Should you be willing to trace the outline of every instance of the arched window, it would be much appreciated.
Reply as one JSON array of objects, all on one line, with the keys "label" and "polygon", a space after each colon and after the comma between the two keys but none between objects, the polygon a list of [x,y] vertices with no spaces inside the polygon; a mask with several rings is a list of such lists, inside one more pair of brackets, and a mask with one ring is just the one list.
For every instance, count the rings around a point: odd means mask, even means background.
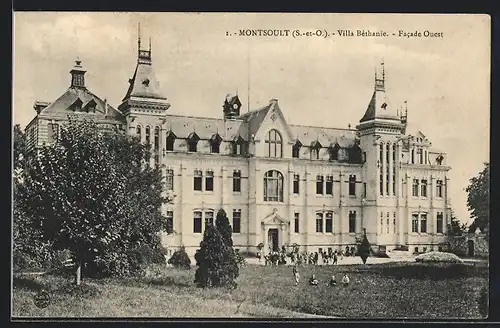
[{"label": "arched window", "polygon": [[295,158],[299,158],[300,149],[302,145],[302,144],[298,139],[292,147],[292,157]]},{"label": "arched window", "polygon": [[276,129],[275,131],[274,129],[269,131],[266,137],[265,141],[268,146],[268,157],[276,157],[281,158],[282,156],[282,139],[280,134]]},{"label": "arched window", "polygon": [[270,201],[283,202],[283,175],[278,171],[272,170],[265,173],[264,178],[264,201]]}]

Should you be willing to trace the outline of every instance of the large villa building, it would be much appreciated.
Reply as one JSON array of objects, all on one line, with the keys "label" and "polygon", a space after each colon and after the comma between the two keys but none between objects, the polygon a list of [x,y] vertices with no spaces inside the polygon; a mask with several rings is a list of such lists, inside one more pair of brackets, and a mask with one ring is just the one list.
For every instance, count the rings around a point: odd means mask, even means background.
[{"label": "large villa building", "polygon": [[119,129],[152,144],[154,155],[151,164],[160,166],[165,178],[165,191],[168,201],[162,211],[173,227],[175,233],[162,235],[163,244],[175,248],[184,245],[191,256],[199,246],[206,225],[214,221],[218,210],[224,208],[232,225],[235,248],[241,251],[254,251],[261,242],[265,251],[277,249],[284,245],[298,244],[306,252],[337,250],[353,247],[365,231],[371,244],[383,250],[391,250],[398,246],[407,246],[410,252],[436,250],[446,245],[446,228],[451,218],[447,156],[434,148],[422,132],[407,133],[407,110],[392,107],[387,99],[384,72],[375,77],[373,94],[366,108],[360,108],[360,120],[358,126],[349,129],[294,125],[287,122],[277,99],[270,99],[269,105],[241,114],[242,104],[237,95],[220,96],[223,104],[213,104],[206,112],[214,117],[198,117],[170,115],[168,99],[161,90],[152,66],[151,49],[142,51],[139,40],[137,64],[123,100],[116,108],[87,89],[85,82],[85,72],[79,60],[71,71],[71,83],[67,91],[53,102],[35,102],[36,115],[26,128],[29,148],[34,149],[54,141],[69,114],[91,118],[105,128]]}]

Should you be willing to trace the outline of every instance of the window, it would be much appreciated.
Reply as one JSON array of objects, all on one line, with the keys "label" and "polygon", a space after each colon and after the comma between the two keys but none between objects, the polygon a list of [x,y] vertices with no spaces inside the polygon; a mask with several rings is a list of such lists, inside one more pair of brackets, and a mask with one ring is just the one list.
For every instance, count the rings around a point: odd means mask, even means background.
[{"label": "window", "polygon": [[210,225],[213,225],[214,223],[214,212],[210,211],[206,211],[208,212],[205,212],[205,228]]},{"label": "window", "polygon": [[210,140],[211,153],[219,153],[220,149],[221,137],[217,134],[216,134],[212,136]]},{"label": "window", "polygon": [[417,151],[417,153],[419,156],[419,164],[424,164],[423,159],[423,152],[421,148],[420,147]]},{"label": "window", "polygon": [[150,138],[150,128],[148,125],[145,130],[145,140],[147,144],[150,144],[151,143]]},{"label": "window", "polygon": [[318,141],[314,141],[311,145],[310,148],[311,160],[315,159],[319,159],[320,151],[321,147],[322,147],[320,143]]},{"label": "window", "polygon": [[412,217],[412,232],[414,233],[418,233],[418,214],[413,214]]},{"label": "window", "polygon": [[424,164],[428,164],[428,158],[427,153],[428,155],[427,151],[424,151]]},{"label": "window", "polygon": [[349,178],[349,195],[356,195],[356,176],[354,175],[350,175]]},{"label": "window", "polygon": [[356,231],[356,211],[349,211],[349,232],[351,233],[355,233]]},{"label": "window", "polygon": [[327,176],[326,179],[325,189],[325,193],[328,195],[333,195],[333,176]]},{"label": "window", "polygon": [[159,164],[159,145],[160,131],[159,127],[155,127],[154,138],[154,157],[156,166],[160,165]]},{"label": "window", "polygon": [[381,144],[379,148],[379,163],[378,163],[380,171],[379,192],[381,196],[382,194],[383,196],[384,181],[383,162],[384,162],[383,151],[383,144]]},{"label": "window", "polygon": [[293,187],[293,193],[295,194],[299,194],[299,190],[300,176],[298,174],[294,174]]},{"label": "window", "polygon": [[188,143],[188,151],[191,152],[197,152],[197,142],[192,140],[189,140]]},{"label": "window", "polygon": [[393,219],[393,225],[394,233],[396,233],[396,219]]},{"label": "window", "polygon": [[412,149],[411,152],[411,164],[414,164],[415,163],[414,158],[415,157],[414,154],[414,149]]},{"label": "window", "polygon": [[238,136],[236,140],[234,140],[232,145],[233,147],[233,155],[241,155],[245,154],[246,150],[245,146],[246,144],[242,137],[240,136]]},{"label": "window", "polygon": [[392,158],[393,164],[396,160],[396,147],[393,143],[392,148]]},{"label": "window", "polygon": [[265,141],[268,146],[268,157],[276,157],[281,158],[282,156],[282,139],[280,133],[276,130],[273,129],[268,132],[267,136]]},{"label": "window", "polygon": [[202,212],[198,211],[196,211],[194,212],[193,223],[193,232],[196,233],[201,233],[202,231]]},{"label": "window", "polygon": [[292,157],[295,158],[299,158],[300,149],[302,145],[298,139],[292,147]]},{"label": "window", "polygon": [[208,191],[213,191],[214,185],[214,175],[213,171],[210,170],[206,172],[205,185],[205,190]]},{"label": "window", "polygon": [[233,172],[233,192],[241,192],[241,171],[238,170]]},{"label": "window", "polygon": [[417,179],[413,179],[412,192],[412,196],[418,197],[419,185],[419,180]]},{"label": "window", "polygon": [[167,169],[166,172],[166,190],[169,191],[173,191],[174,189],[174,171],[171,169]]},{"label": "window", "polygon": [[[382,219],[381,217],[380,222],[381,233],[383,233],[384,229],[383,228],[383,217]],[[384,214],[380,215],[383,216],[383,215]]]},{"label": "window", "polygon": [[386,185],[386,195],[388,196],[390,193],[390,183],[389,179],[390,173],[390,162],[391,164],[390,157],[390,149],[391,149],[389,144],[387,144],[386,147],[386,177],[385,181]]},{"label": "window", "polygon": [[393,174],[392,179],[392,195],[395,196],[396,190],[396,178],[395,174]]},{"label": "window", "polygon": [[140,137],[138,138],[142,140],[141,130],[141,126],[139,125],[137,125],[136,130],[136,136]]},{"label": "window", "polygon": [[50,142],[54,142],[57,140],[59,133],[59,124],[55,123],[49,123],[48,126],[48,141]]},{"label": "window", "polygon": [[172,233],[173,231],[173,211],[167,211],[166,214],[167,232],[168,233]]},{"label": "window", "polygon": [[414,249],[414,253],[418,253],[419,251],[418,252],[418,247],[415,247]]},{"label": "window", "polygon": [[366,183],[363,183],[363,198],[366,198],[367,196],[367,187]]},{"label": "window", "polygon": [[319,195],[323,195],[323,187],[324,177],[322,175],[318,175],[316,181],[316,194]]},{"label": "window", "polygon": [[427,197],[427,180],[422,180],[421,183],[421,196],[423,197]]},{"label": "window", "polygon": [[274,201],[283,202],[283,176],[279,171],[272,170],[265,173],[264,180],[264,201]]},{"label": "window", "polygon": [[330,161],[337,160],[338,160],[338,154],[340,147],[337,143],[333,146],[334,147],[330,146],[329,151],[329,157]]},{"label": "window", "polygon": [[437,214],[436,227],[436,232],[439,233],[443,233],[443,214],[442,212],[438,212]]},{"label": "window", "polygon": [[241,233],[241,211],[240,209],[237,209],[233,210],[233,226],[232,224],[233,233]]},{"label": "window", "polygon": [[323,213],[319,212],[317,213],[316,214],[316,232],[319,233],[323,232]]},{"label": "window", "polygon": [[332,233],[333,231],[333,214],[332,212],[328,212],[327,214],[326,212],[325,228],[325,232],[328,233]]},{"label": "window", "polygon": [[436,183],[436,196],[440,198],[443,197],[443,181],[441,180],[437,180]]},{"label": "window", "polygon": [[421,223],[420,221],[421,229],[421,233],[427,233],[427,214],[421,214]]},{"label": "window", "polygon": [[297,213],[294,213],[294,231],[295,233],[299,233],[299,213],[295,212]]},{"label": "window", "polygon": [[194,173],[194,190],[197,191],[201,191],[202,189],[202,171],[200,170],[195,170]]},{"label": "window", "polygon": [[175,136],[170,130],[168,133],[167,131],[166,142],[166,150],[169,151],[173,151],[174,149],[174,145],[176,137]]}]

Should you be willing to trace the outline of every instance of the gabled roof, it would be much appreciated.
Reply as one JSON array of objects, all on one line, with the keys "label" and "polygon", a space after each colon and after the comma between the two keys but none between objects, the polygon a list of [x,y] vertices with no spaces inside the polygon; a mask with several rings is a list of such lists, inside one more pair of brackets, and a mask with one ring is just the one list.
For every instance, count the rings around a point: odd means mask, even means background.
[{"label": "gabled roof", "polygon": [[251,111],[240,116],[238,118],[242,120],[247,123],[248,123],[248,133],[251,135],[255,135],[268,113],[272,106],[272,102],[264,107],[256,110]]},{"label": "gabled roof", "polygon": [[[39,114],[46,114],[66,112],[73,112],[70,107],[77,102],[81,102],[82,109],[89,103],[95,102],[95,114],[105,116],[111,118],[120,119],[124,118],[122,114],[97,96],[85,88],[77,88],[71,87],[57,99],[49,105],[41,110]],[[106,105],[107,107],[107,116],[106,113]]]}]

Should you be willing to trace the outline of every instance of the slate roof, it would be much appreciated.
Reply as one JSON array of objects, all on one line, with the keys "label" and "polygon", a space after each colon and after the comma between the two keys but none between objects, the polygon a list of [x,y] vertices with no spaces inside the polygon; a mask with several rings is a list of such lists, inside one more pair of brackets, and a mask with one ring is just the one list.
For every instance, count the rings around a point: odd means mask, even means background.
[{"label": "slate roof", "polygon": [[[104,116],[106,112],[105,106],[105,102],[100,98],[85,88],[75,87],[71,87],[57,99],[49,105],[40,111],[43,114],[59,113],[68,111],[73,112],[70,108],[74,103],[80,100],[82,104],[81,107],[84,108],[88,104],[95,101],[95,111],[98,116],[100,114]],[[105,117],[117,119],[122,119],[123,115],[117,110],[108,104],[107,105],[108,114]]]},{"label": "slate roof", "polygon": [[321,127],[298,125],[289,125],[294,137],[300,141],[305,146],[311,146],[314,141],[319,141],[323,147],[333,146],[336,142],[342,148],[350,148],[355,144],[356,136],[356,130],[340,129]]},{"label": "slate roof", "polygon": [[259,109],[248,112],[238,117],[238,119],[242,120],[248,124],[248,134],[251,135],[255,135],[258,130],[260,127],[264,119],[269,111],[274,105],[274,103],[270,103],[264,107]]},{"label": "slate roof", "polygon": [[166,100],[167,99],[160,90],[159,81],[157,80],[152,67],[151,64],[147,63],[138,62],[133,76],[129,81],[130,85],[126,94],[122,101],[123,101],[131,97],[149,98]]}]

